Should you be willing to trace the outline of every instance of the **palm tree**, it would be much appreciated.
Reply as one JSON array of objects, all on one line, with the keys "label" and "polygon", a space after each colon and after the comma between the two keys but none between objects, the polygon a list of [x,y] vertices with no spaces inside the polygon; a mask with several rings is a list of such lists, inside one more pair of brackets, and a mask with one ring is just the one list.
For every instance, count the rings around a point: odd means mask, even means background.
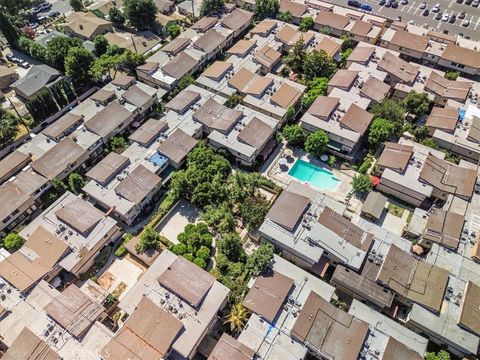
[{"label": "palm tree", "polygon": [[248,310],[240,303],[233,306],[230,310],[229,314],[225,318],[224,324],[229,325],[231,333],[236,333],[241,331],[245,325],[248,319],[250,314]]}]

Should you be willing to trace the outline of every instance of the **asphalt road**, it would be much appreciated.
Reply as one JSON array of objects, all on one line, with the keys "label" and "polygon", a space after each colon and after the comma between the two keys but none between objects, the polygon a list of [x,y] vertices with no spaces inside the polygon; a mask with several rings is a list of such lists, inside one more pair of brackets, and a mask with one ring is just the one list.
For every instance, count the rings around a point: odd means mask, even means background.
[{"label": "asphalt road", "polygon": [[[408,5],[399,5],[397,9],[389,8],[377,5],[379,0],[358,0],[361,2],[370,4],[373,8],[373,13],[395,20],[397,16],[401,16],[403,22],[408,22],[412,19],[418,27],[427,24],[429,28],[441,31],[448,30],[449,34],[456,35],[462,33],[466,36],[468,36],[473,40],[480,40],[480,7],[476,8],[470,5],[459,4],[454,0],[424,0],[427,4],[427,9],[431,9],[437,2],[440,4],[440,13],[446,13],[450,15],[456,14],[457,18],[456,22],[453,24],[439,20],[435,20],[435,13],[430,12],[429,16],[422,16],[423,11],[419,7],[423,0],[409,0]],[[458,15],[462,12],[466,13],[465,19],[470,19],[470,25],[467,27],[462,26],[463,19],[458,19]],[[337,5],[347,6],[347,0],[327,0]]]}]

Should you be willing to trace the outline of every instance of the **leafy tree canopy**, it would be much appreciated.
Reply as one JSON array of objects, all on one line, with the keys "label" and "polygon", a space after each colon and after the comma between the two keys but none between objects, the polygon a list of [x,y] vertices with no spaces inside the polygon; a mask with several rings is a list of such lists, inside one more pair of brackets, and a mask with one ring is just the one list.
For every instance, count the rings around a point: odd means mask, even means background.
[{"label": "leafy tree canopy", "polygon": [[107,52],[108,42],[104,35],[97,35],[94,39],[93,41],[95,46],[95,54],[98,58],[99,57]]},{"label": "leafy tree canopy", "polygon": [[306,81],[311,81],[316,78],[320,78],[322,77],[329,78],[336,72],[337,66],[333,59],[323,50],[318,51],[314,50],[306,54],[305,61],[303,67],[304,77]]},{"label": "leafy tree canopy", "polygon": [[354,176],[352,182],[353,189],[358,192],[364,193],[366,192],[370,192],[372,189],[372,183],[371,179],[369,175],[360,174]]},{"label": "leafy tree canopy", "polygon": [[82,85],[89,83],[92,79],[90,72],[90,68],[95,60],[94,56],[86,49],[82,47],[74,47],[69,49],[68,53],[65,59],[65,73],[72,78],[72,80],[75,84]]},{"label": "leafy tree canopy", "polygon": [[79,174],[74,172],[69,175],[68,180],[69,187],[70,191],[74,193],[75,194],[79,194],[81,190],[85,185],[86,183],[84,178]]},{"label": "leafy tree canopy", "polygon": [[314,22],[313,18],[309,16],[305,16],[307,17],[303,17],[301,21],[299,26],[299,30],[303,32],[307,32],[309,30],[313,28]]},{"label": "leafy tree canopy", "polygon": [[386,99],[379,103],[375,104],[372,109],[372,112],[376,117],[381,118],[395,122],[403,124],[404,119],[405,115],[405,111],[403,107],[395,101],[390,99]]},{"label": "leafy tree canopy", "polygon": [[72,6],[73,11],[81,11],[83,8],[83,4],[82,0],[71,0],[69,1],[71,8]]},{"label": "leafy tree canopy", "polygon": [[274,252],[274,246],[270,243],[264,243],[258,247],[253,253],[253,254],[248,257],[245,268],[250,272],[252,276],[258,276],[262,272],[268,268],[273,258]]},{"label": "leafy tree canopy", "polygon": [[129,21],[132,26],[139,30],[146,30],[153,27],[156,21],[156,14],[158,10],[153,0],[124,0],[124,12],[126,17]]},{"label": "leafy tree canopy", "polygon": [[110,22],[111,20],[115,25],[120,26],[124,25],[126,18],[125,20],[125,15],[123,14],[121,10],[114,6],[115,7],[110,8],[109,13]]},{"label": "leafy tree canopy", "polygon": [[427,93],[422,92],[418,94],[416,91],[412,90],[406,97],[402,102],[402,104],[406,111],[409,113],[417,115],[417,116],[425,114],[428,110],[430,104],[430,100],[428,97]]},{"label": "leafy tree canopy", "polygon": [[23,238],[19,235],[15,233],[10,233],[2,240],[2,244],[5,249],[12,253],[20,249],[25,242],[25,239]]},{"label": "leafy tree canopy", "polygon": [[280,8],[278,0],[257,0],[255,6],[255,15],[257,19],[258,20],[262,20],[266,18],[276,18]]},{"label": "leafy tree canopy", "polygon": [[372,123],[369,130],[368,138],[368,142],[370,146],[375,147],[382,143],[389,140],[394,135],[395,131],[395,125],[391,121],[384,119],[380,118],[376,118]]},{"label": "leafy tree canopy", "polygon": [[293,145],[294,146],[298,145],[302,145],[305,140],[305,134],[302,128],[297,124],[293,124],[291,125],[287,125],[283,128],[282,133],[283,136],[289,145]]},{"label": "leafy tree canopy", "polygon": [[201,16],[210,16],[219,13],[221,9],[223,9],[225,2],[224,0],[203,0],[201,6],[200,12]]},{"label": "leafy tree canopy", "polygon": [[135,248],[136,252],[142,253],[150,249],[157,249],[160,245],[160,237],[158,233],[150,226],[146,226],[140,236],[140,239]]},{"label": "leafy tree canopy", "polygon": [[305,150],[310,154],[317,157],[321,156],[326,150],[329,140],[328,135],[322,130],[320,130],[310,134],[307,138],[305,142]]},{"label": "leafy tree canopy", "polygon": [[305,44],[303,38],[300,38],[294,45],[292,49],[287,56],[284,57],[283,61],[292,71],[297,72],[301,72],[303,68],[306,59],[307,53],[305,49]]}]

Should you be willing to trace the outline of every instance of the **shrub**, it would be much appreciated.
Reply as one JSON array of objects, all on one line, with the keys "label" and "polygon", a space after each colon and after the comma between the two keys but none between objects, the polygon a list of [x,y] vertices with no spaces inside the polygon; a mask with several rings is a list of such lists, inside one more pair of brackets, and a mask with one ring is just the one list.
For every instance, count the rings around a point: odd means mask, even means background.
[{"label": "shrub", "polygon": [[122,257],[125,253],[126,251],[125,244],[129,242],[133,237],[133,235],[131,234],[127,233],[123,235],[123,241],[120,243],[115,252],[115,255],[118,257]]},{"label": "shrub", "polygon": [[205,260],[202,258],[198,258],[200,257],[193,259],[193,263],[203,269],[206,269],[207,264]]},{"label": "shrub", "polygon": [[365,192],[370,192],[372,189],[372,183],[370,177],[371,176],[360,174],[353,177],[352,184],[354,190],[358,192],[364,193]]},{"label": "shrub", "polygon": [[10,233],[3,239],[2,244],[3,242],[3,247],[10,252],[14,252],[21,248],[25,242],[25,239],[19,235],[15,233]]},{"label": "shrub", "polygon": [[322,130],[309,134],[305,143],[305,150],[310,154],[317,157],[321,156],[325,151],[327,149],[327,145],[329,141],[328,135]]}]

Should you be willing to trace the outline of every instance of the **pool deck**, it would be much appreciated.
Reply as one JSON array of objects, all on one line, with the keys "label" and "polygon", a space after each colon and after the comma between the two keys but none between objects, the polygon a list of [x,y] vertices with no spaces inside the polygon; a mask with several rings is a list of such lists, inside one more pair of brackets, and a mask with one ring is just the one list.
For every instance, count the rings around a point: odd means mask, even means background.
[{"label": "pool deck", "polygon": [[[303,149],[294,149],[292,156],[285,156],[285,146],[283,149],[275,155],[275,159],[272,160],[269,167],[263,171],[263,174],[285,189],[291,181],[301,181],[290,175],[288,173],[298,159],[302,160],[318,167],[331,171],[336,178],[340,180],[340,183],[334,192],[324,189],[318,188],[311,184],[307,183],[307,185],[320,192],[340,202],[344,203],[347,194],[352,191],[351,181],[354,174],[354,171],[344,171],[340,170],[335,167],[330,167],[327,163],[323,162],[316,158],[309,156]],[[287,164],[281,168],[277,162],[282,158],[287,158]],[[352,204],[356,210],[358,204]]]}]

